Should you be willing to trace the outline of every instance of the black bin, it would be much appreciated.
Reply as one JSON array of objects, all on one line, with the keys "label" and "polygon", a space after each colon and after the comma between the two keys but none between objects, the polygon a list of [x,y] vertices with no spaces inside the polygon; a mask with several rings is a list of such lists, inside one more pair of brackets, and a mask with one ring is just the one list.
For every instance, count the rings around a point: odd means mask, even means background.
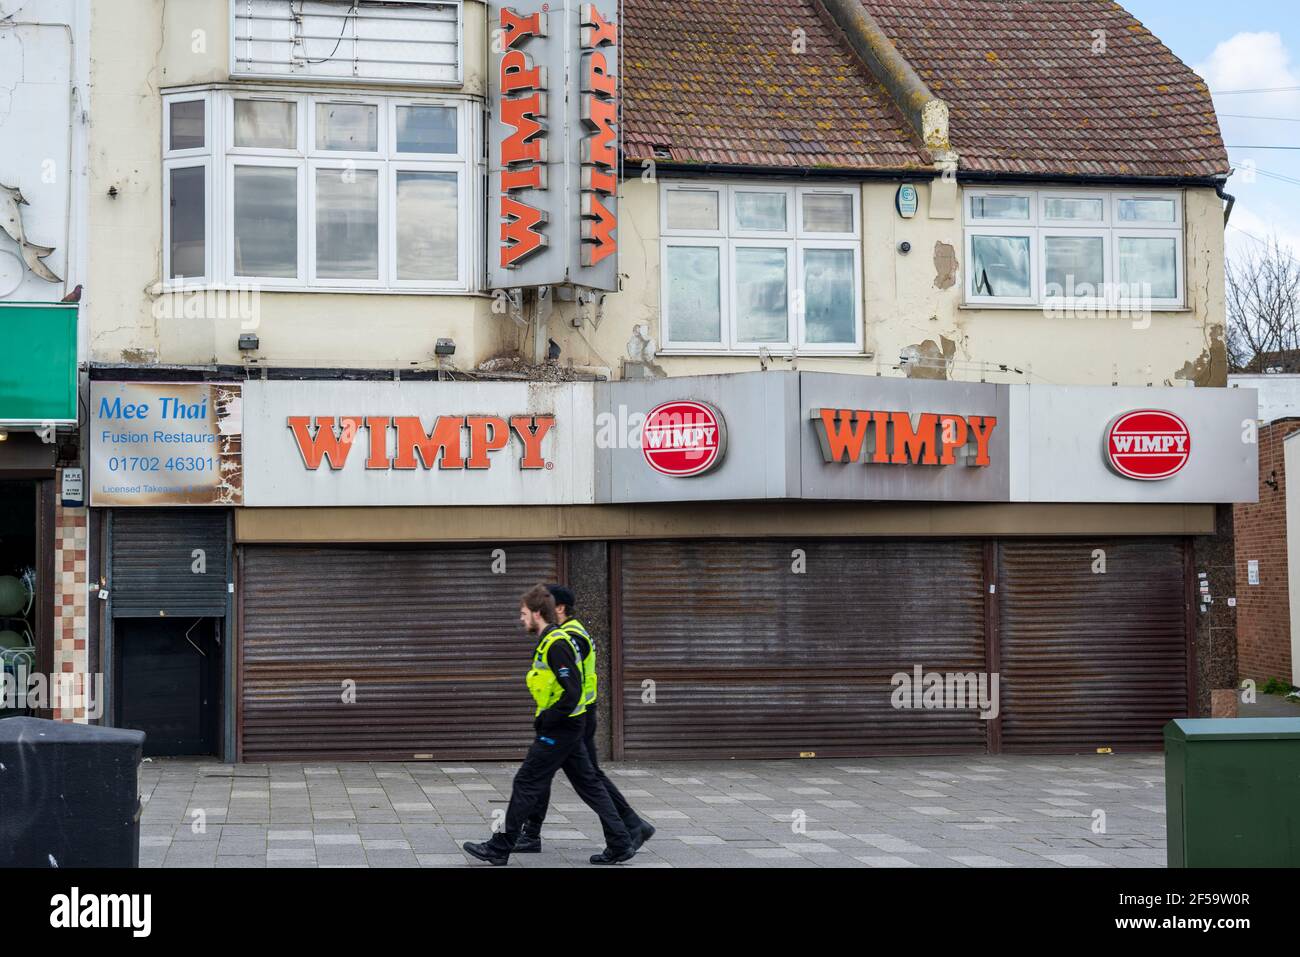
[{"label": "black bin", "polygon": [[139,862],[139,778],[145,734],[140,731],[106,728],[26,717],[0,719],[0,867],[137,867]]}]

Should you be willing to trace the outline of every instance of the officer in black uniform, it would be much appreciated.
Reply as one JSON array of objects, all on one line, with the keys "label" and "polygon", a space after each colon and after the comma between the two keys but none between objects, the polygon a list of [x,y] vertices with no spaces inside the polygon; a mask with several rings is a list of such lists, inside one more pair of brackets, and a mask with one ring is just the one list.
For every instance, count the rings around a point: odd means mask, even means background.
[{"label": "officer in black uniform", "polygon": [[[556,771],[562,767],[578,795],[599,816],[608,846],[589,860],[593,864],[615,864],[630,860],[635,853],[630,834],[621,820],[601,780],[588,757],[584,742],[585,720],[582,705],[582,668],[571,638],[557,629],[554,599],[544,585],[537,585],[521,599],[520,620],[530,635],[537,634],[539,641],[528,683],[539,705],[534,724],[536,737],[514,779],[503,832],[495,833],[486,843],[466,842],[463,846],[466,853],[495,865],[505,865],[519,838],[524,823],[544,794],[549,794],[550,782]],[[546,707],[543,703],[555,694],[558,685],[558,697]]]}]

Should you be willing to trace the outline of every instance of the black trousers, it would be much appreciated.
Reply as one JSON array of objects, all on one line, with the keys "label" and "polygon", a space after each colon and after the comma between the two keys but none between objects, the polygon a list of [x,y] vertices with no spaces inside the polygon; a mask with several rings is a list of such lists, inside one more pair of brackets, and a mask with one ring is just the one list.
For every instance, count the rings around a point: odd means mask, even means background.
[{"label": "black trousers", "polygon": [[[615,810],[626,829],[631,833],[641,826],[642,821],[622,794],[599,766],[595,738],[597,727],[596,707],[590,706],[585,714],[584,742],[590,763],[612,801]],[[528,818],[528,827],[532,833],[539,834],[549,807],[550,793],[550,784],[549,779],[539,800],[535,810]],[[570,775],[570,780],[577,791],[577,786]]]},{"label": "black trousers", "polygon": [[588,754],[584,739],[585,723],[581,718],[565,721],[563,727],[537,735],[513,781],[511,798],[507,809],[504,832],[493,836],[491,842],[507,851],[513,849],[524,823],[537,809],[540,801],[549,799],[551,781],[557,771],[562,768],[580,798],[595,812],[600,819],[607,847],[616,853],[631,848],[631,837]]}]

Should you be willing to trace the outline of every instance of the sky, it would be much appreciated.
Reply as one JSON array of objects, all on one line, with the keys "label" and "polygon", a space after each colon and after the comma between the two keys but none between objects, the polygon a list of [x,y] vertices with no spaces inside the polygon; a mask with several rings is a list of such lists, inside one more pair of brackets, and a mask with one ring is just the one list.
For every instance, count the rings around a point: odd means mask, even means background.
[{"label": "sky", "polygon": [[[1225,189],[1237,198],[1226,237],[1229,258],[1273,235],[1300,257],[1300,22],[1295,1],[1273,0],[1120,0],[1122,5],[1206,80],[1213,95],[1224,139],[1235,170]],[[1280,88],[1292,89],[1276,92],[1233,92]]]}]

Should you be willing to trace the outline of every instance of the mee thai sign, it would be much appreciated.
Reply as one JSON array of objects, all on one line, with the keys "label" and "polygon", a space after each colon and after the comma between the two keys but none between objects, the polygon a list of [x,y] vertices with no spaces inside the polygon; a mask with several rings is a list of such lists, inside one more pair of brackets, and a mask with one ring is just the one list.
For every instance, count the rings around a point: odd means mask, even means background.
[{"label": "mee thai sign", "polygon": [[618,65],[619,30],[617,1],[534,0],[506,5],[494,1],[489,4],[492,57],[489,70],[489,284],[495,288],[572,285],[611,292],[617,288],[617,206],[619,86]]}]

